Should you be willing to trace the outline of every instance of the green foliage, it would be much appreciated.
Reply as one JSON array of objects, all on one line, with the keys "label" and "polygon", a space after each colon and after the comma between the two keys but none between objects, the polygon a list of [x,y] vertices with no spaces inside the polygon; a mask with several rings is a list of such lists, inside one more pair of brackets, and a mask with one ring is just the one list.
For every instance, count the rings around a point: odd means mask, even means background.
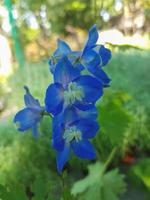
[{"label": "green foliage", "polygon": [[44,181],[46,180],[41,177],[38,177],[33,183],[32,187],[32,191],[34,195],[35,196],[31,199],[34,200],[41,200],[46,199],[46,196],[50,193],[51,189],[51,182],[50,180],[47,182]]},{"label": "green foliage", "polygon": [[49,72],[49,67],[46,59],[46,62],[37,63],[29,64],[25,64],[27,65],[23,68],[17,70],[9,80],[8,83],[9,88],[10,86],[11,92],[8,101],[10,102],[8,102],[10,106],[11,107],[15,105],[16,106],[17,105],[20,109],[24,103],[23,104],[23,99],[24,91],[23,86],[26,85],[31,88],[31,93],[41,101],[42,104],[44,100],[43,98],[45,95],[45,91],[47,87],[50,83],[52,81],[52,77],[50,73]]},{"label": "green foliage", "polygon": [[40,27],[44,28],[42,22],[42,18],[40,14],[42,6],[46,6],[46,14],[47,20],[51,25],[53,32],[61,32],[61,33],[66,31],[66,25],[71,25],[74,27],[89,28],[89,25],[93,24],[94,22],[93,14],[91,10],[92,0],[88,0],[88,4],[86,0],[61,0],[53,1],[55,0],[37,1],[36,5],[32,0],[28,0],[25,2],[21,0],[18,4],[17,4],[22,13],[23,14],[31,11],[35,16]]},{"label": "green foliage", "polygon": [[7,186],[7,188],[1,185],[0,186],[0,199],[3,200],[11,200],[9,199],[14,200],[20,200],[18,199],[23,200],[28,200],[28,199],[24,190],[20,187],[15,187],[14,185],[9,188]]},{"label": "green foliage", "polygon": [[[0,126],[0,145],[1,149],[0,158],[0,186],[1,184],[0,192],[1,196],[2,200],[24,200],[27,198],[29,200],[29,195],[34,200],[42,200],[47,197],[47,198],[54,199],[54,195],[57,200],[61,192],[55,194],[56,186],[59,188],[59,179],[56,170],[55,163],[55,159],[54,152],[50,150],[50,141],[51,129],[50,124],[46,122],[47,119],[43,120],[41,127],[42,134],[37,141],[32,137],[31,132],[27,132],[24,134],[19,134],[15,127],[12,126],[12,120],[7,121],[7,123],[3,120],[3,125]],[[5,199],[7,197],[8,195],[8,199]],[[12,195],[12,198],[9,196]],[[2,197],[6,197],[4,199]]]},{"label": "green foliage", "polygon": [[105,160],[111,150],[114,146],[118,146],[120,149],[123,142],[125,133],[128,128],[129,124],[133,121],[133,116],[131,112],[129,112],[125,106],[125,104],[128,100],[129,98],[127,94],[114,92],[113,94],[107,93],[105,94],[105,98],[100,101],[97,106],[99,112],[98,121],[101,126],[100,127],[100,133],[95,137],[94,142],[100,158]]},{"label": "green foliage", "polygon": [[150,191],[150,160],[149,158],[145,158],[137,162],[137,165],[136,163],[133,167],[132,165],[131,172],[132,170],[132,177],[133,175],[139,178],[142,183],[146,186],[149,191]]},{"label": "green foliage", "polygon": [[[74,184],[72,188],[72,193],[75,197],[76,196],[78,195],[78,199],[81,200],[91,200],[91,199],[95,200],[99,199],[100,200],[118,200],[119,197],[117,197],[125,192],[125,184],[123,180],[123,176],[119,174],[118,170],[116,169],[113,170],[105,173],[106,174],[103,174],[104,166],[98,162],[88,167],[89,173],[86,178],[83,179],[78,181],[75,183]],[[80,193],[80,197],[79,195]]]},{"label": "green foliage", "polygon": [[[111,87],[105,90],[105,95],[97,105],[99,113],[98,121],[102,128],[94,140],[95,147],[97,151],[98,158],[101,162],[106,160],[110,152],[114,146],[119,147],[111,164],[108,172],[102,174],[103,169],[103,165],[98,162],[90,166],[88,176],[86,167],[90,161],[83,161],[73,157],[66,166],[68,174],[65,180],[66,182],[63,195],[65,199],[90,200],[92,199],[113,200],[119,199],[120,194],[124,191],[125,185],[122,177],[116,169],[112,171],[112,166],[116,167],[116,163],[122,166],[119,157],[129,149],[136,146],[140,151],[140,155],[146,155],[150,148],[149,123],[150,112],[149,105],[149,58],[149,52],[139,51],[129,51],[119,52],[114,54],[112,61],[109,65],[108,73],[112,79]],[[13,125],[12,118],[4,119],[0,119],[0,185],[0,198],[3,200],[45,200],[59,200],[62,192],[61,181],[57,173],[56,169],[55,152],[50,151],[51,135],[51,124],[48,117],[44,118],[40,127],[42,133],[38,140],[33,139],[30,131],[24,134],[20,134]],[[23,104],[23,93],[24,95],[23,84],[32,87],[31,91],[43,104],[43,99],[46,87],[51,82],[51,78],[48,72],[48,67],[47,62],[30,64],[22,69],[15,72],[8,82],[8,86],[11,90],[8,100],[9,105],[6,111],[13,112],[17,109],[22,108]],[[138,178],[139,182],[149,189],[149,159],[144,159],[133,166],[132,171],[132,176]],[[125,200],[130,199],[135,199],[128,192],[125,195]],[[72,194],[70,194],[70,185],[73,185]],[[83,180],[75,182],[80,178]]]},{"label": "green foliage", "polygon": [[148,126],[148,114],[147,116],[146,112],[143,107],[139,106],[138,106],[136,111],[135,112],[134,120],[131,121],[133,122],[129,124],[128,128],[125,133],[123,140],[122,148],[124,152],[126,148],[129,148],[133,146],[138,146],[138,149],[142,151],[150,149],[150,136]]},{"label": "green foliage", "polygon": [[109,74],[112,79],[111,86],[111,90],[120,91],[124,92],[128,94],[133,98],[130,102],[130,108],[135,110],[135,109],[139,104],[143,106],[150,115],[150,110],[149,91],[148,93],[150,86],[149,75],[150,71],[149,67],[150,59],[149,55],[150,51],[129,50],[125,50],[127,51],[120,51],[114,54],[113,55],[111,62],[109,64],[108,68],[106,68],[107,73]]},{"label": "green foliage", "polygon": [[101,130],[102,134],[105,134],[105,136],[108,136],[110,141],[112,144],[113,145],[118,145],[123,139],[123,135],[129,124],[131,120],[132,115],[128,112],[128,110],[123,107],[123,103],[122,100],[125,96],[126,98],[126,94],[120,93],[115,93],[112,95],[105,95],[105,99],[102,104],[102,102],[100,102],[99,108],[99,112],[100,114],[98,118],[99,123],[103,125],[101,125]]}]

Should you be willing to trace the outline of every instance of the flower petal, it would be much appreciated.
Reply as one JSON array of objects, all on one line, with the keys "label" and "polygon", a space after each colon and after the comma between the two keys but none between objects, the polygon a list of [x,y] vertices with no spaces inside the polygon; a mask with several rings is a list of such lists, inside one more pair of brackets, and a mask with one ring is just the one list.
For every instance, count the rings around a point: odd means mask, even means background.
[{"label": "flower petal", "polygon": [[14,123],[19,123],[19,125],[18,130],[20,131],[24,131],[28,129],[33,127],[36,123],[40,121],[41,117],[42,116],[38,113],[35,113],[29,109],[28,108],[24,108],[24,109],[20,111],[15,115],[14,119]]},{"label": "flower petal", "polygon": [[88,160],[94,159],[96,155],[95,152],[93,145],[87,140],[82,140],[78,142],[74,141],[71,143],[71,146],[76,156],[83,159],[90,159]]},{"label": "flower petal", "polygon": [[82,132],[82,138],[85,139],[96,137],[95,136],[99,128],[99,126],[97,122],[90,119],[81,119],[80,121],[76,123],[76,127]]},{"label": "flower petal", "polygon": [[63,58],[59,60],[56,66],[56,68],[54,74],[54,81],[55,83],[59,83],[63,85],[64,88],[66,88],[68,84],[69,83],[80,75],[80,71],[78,69],[74,68],[72,64],[70,62],[67,57],[63,57]]},{"label": "flower petal", "polygon": [[34,111],[34,109],[40,111],[42,110],[42,106],[41,108],[39,101],[36,99],[31,95],[29,90],[27,86],[24,86],[25,91],[26,89],[26,94],[24,95],[24,99],[25,105],[29,108],[33,109]]},{"label": "flower petal", "polygon": [[71,50],[69,46],[65,41],[58,39],[57,42],[57,46],[58,46],[55,52],[54,51],[54,56],[62,56],[66,55],[71,52]]},{"label": "flower petal", "polygon": [[100,81],[99,81],[95,78],[91,76],[87,75],[85,75],[78,77],[75,81],[80,87],[81,85],[84,95],[84,96],[82,100],[86,102],[93,103],[94,103],[102,96],[103,92],[103,86]]},{"label": "flower petal", "polygon": [[82,52],[80,51],[71,51],[67,56],[70,62],[73,63],[78,61],[78,60],[81,56]]},{"label": "flower petal", "polygon": [[75,108],[75,112],[78,114],[76,115],[80,117],[80,119],[87,119],[87,118],[91,120],[95,120],[97,118],[98,112],[97,114],[97,110],[95,106],[96,105],[91,104],[93,105],[90,107],[90,109],[83,111],[81,109]]},{"label": "flower petal", "polygon": [[80,110],[85,111],[86,111],[93,108],[94,104],[92,103],[90,103],[82,101],[75,101],[75,103],[73,105]]},{"label": "flower petal", "polygon": [[66,108],[63,114],[63,120],[66,126],[68,126],[74,122],[78,120],[79,120],[79,116],[78,118],[76,111],[75,113],[75,109],[72,105],[71,107]]},{"label": "flower petal", "polygon": [[57,158],[56,156],[57,164],[57,169],[60,174],[62,173],[62,170],[64,166],[69,159],[70,153],[70,147],[69,146],[65,146],[64,150],[62,151],[57,153]]},{"label": "flower petal", "polygon": [[33,125],[32,128],[32,133],[35,138],[37,138],[39,135],[38,127],[37,123]]},{"label": "flower petal", "polygon": [[63,117],[61,113],[53,117],[52,126],[52,144],[53,148],[54,148],[58,151],[62,151],[64,148],[64,142],[63,135],[64,127],[63,120],[62,116]]},{"label": "flower petal", "polygon": [[101,45],[99,50],[99,54],[101,58],[102,63],[101,66],[105,66],[109,61],[111,58],[111,51],[103,46],[104,45]]},{"label": "flower petal", "polygon": [[83,110],[76,108],[78,107],[73,106],[69,108],[68,109],[70,113],[69,115],[67,111],[65,114],[67,121],[68,124],[71,124],[78,121],[82,119],[86,119],[95,120],[97,117],[97,110],[95,106],[96,105],[92,105],[92,107],[87,110],[83,111]]},{"label": "flower petal", "polygon": [[52,113],[54,115],[55,115],[61,112],[61,111],[63,107],[63,89],[62,85],[58,83],[54,83],[54,84],[49,85],[46,91],[45,102],[47,112]]},{"label": "flower petal", "polygon": [[93,50],[90,49],[86,51],[85,52],[82,57],[81,59],[81,63],[82,63],[84,67],[88,69],[89,67],[93,67],[93,68],[98,65],[99,65],[101,60],[100,61],[100,57],[98,53],[97,53]]},{"label": "flower petal", "polygon": [[48,62],[49,66],[50,72],[53,74],[55,70],[56,65],[52,57],[51,60],[50,58]]},{"label": "flower petal", "polygon": [[88,49],[93,47],[96,43],[98,39],[98,34],[96,25],[93,25],[90,29],[88,35],[88,39],[86,43],[85,47],[83,51],[83,55],[85,50],[86,51]]}]

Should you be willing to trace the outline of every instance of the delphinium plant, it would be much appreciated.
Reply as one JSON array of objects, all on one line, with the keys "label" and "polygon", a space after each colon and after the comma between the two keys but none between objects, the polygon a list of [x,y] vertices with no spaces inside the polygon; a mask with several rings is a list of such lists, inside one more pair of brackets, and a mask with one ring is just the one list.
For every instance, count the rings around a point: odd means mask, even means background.
[{"label": "delphinium plant", "polygon": [[95,149],[90,140],[95,137],[100,127],[96,120],[98,115],[95,103],[102,97],[104,88],[109,86],[110,82],[110,79],[104,71],[103,68],[109,61],[111,57],[111,51],[102,45],[97,44],[98,36],[98,32],[95,24],[89,31],[87,40],[82,51],[72,51],[68,44],[62,40],[58,40],[57,48],[54,52],[49,61],[50,72],[53,76],[53,82],[47,88],[45,92],[45,105],[41,106],[38,100],[32,96],[28,87],[24,87],[26,92],[24,96],[25,107],[16,114],[13,121],[18,124],[18,130],[23,132],[29,129],[32,129],[33,136],[37,138],[39,137],[38,127],[43,117],[48,115],[52,120],[52,147],[56,152],[56,160],[58,173],[61,175],[65,165],[70,158],[72,151],[78,158],[91,160],[95,159],[96,155]]}]

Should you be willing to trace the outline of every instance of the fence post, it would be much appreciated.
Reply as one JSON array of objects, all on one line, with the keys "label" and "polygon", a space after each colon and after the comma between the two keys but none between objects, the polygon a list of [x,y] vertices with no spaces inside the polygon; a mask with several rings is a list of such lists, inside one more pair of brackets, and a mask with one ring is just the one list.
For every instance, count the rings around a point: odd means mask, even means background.
[{"label": "fence post", "polygon": [[11,0],[4,0],[5,5],[8,11],[9,16],[9,20],[11,27],[11,31],[13,42],[15,53],[16,59],[19,65],[19,67],[23,67],[25,62],[23,53],[21,48],[20,41],[18,35],[17,29],[14,17],[13,16],[12,9],[12,5]]}]

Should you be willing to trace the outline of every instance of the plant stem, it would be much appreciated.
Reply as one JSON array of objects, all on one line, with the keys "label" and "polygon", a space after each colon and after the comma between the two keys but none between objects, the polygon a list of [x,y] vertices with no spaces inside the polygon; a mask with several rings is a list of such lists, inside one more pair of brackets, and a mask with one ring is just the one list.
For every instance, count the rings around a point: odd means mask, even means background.
[{"label": "plant stem", "polygon": [[104,165],[102,173],[103,175],[107,169],[109,165],[112,161],[114,157],[117,150],[117,147],[114,147],[108,157],[105,163],[104,164]]},{"label": "plant stem", "polygon": [[62,200],[68,200],[66,199],[65,190],[65,185],[64,174],[61,175],[61,179],[62,193]]}]

